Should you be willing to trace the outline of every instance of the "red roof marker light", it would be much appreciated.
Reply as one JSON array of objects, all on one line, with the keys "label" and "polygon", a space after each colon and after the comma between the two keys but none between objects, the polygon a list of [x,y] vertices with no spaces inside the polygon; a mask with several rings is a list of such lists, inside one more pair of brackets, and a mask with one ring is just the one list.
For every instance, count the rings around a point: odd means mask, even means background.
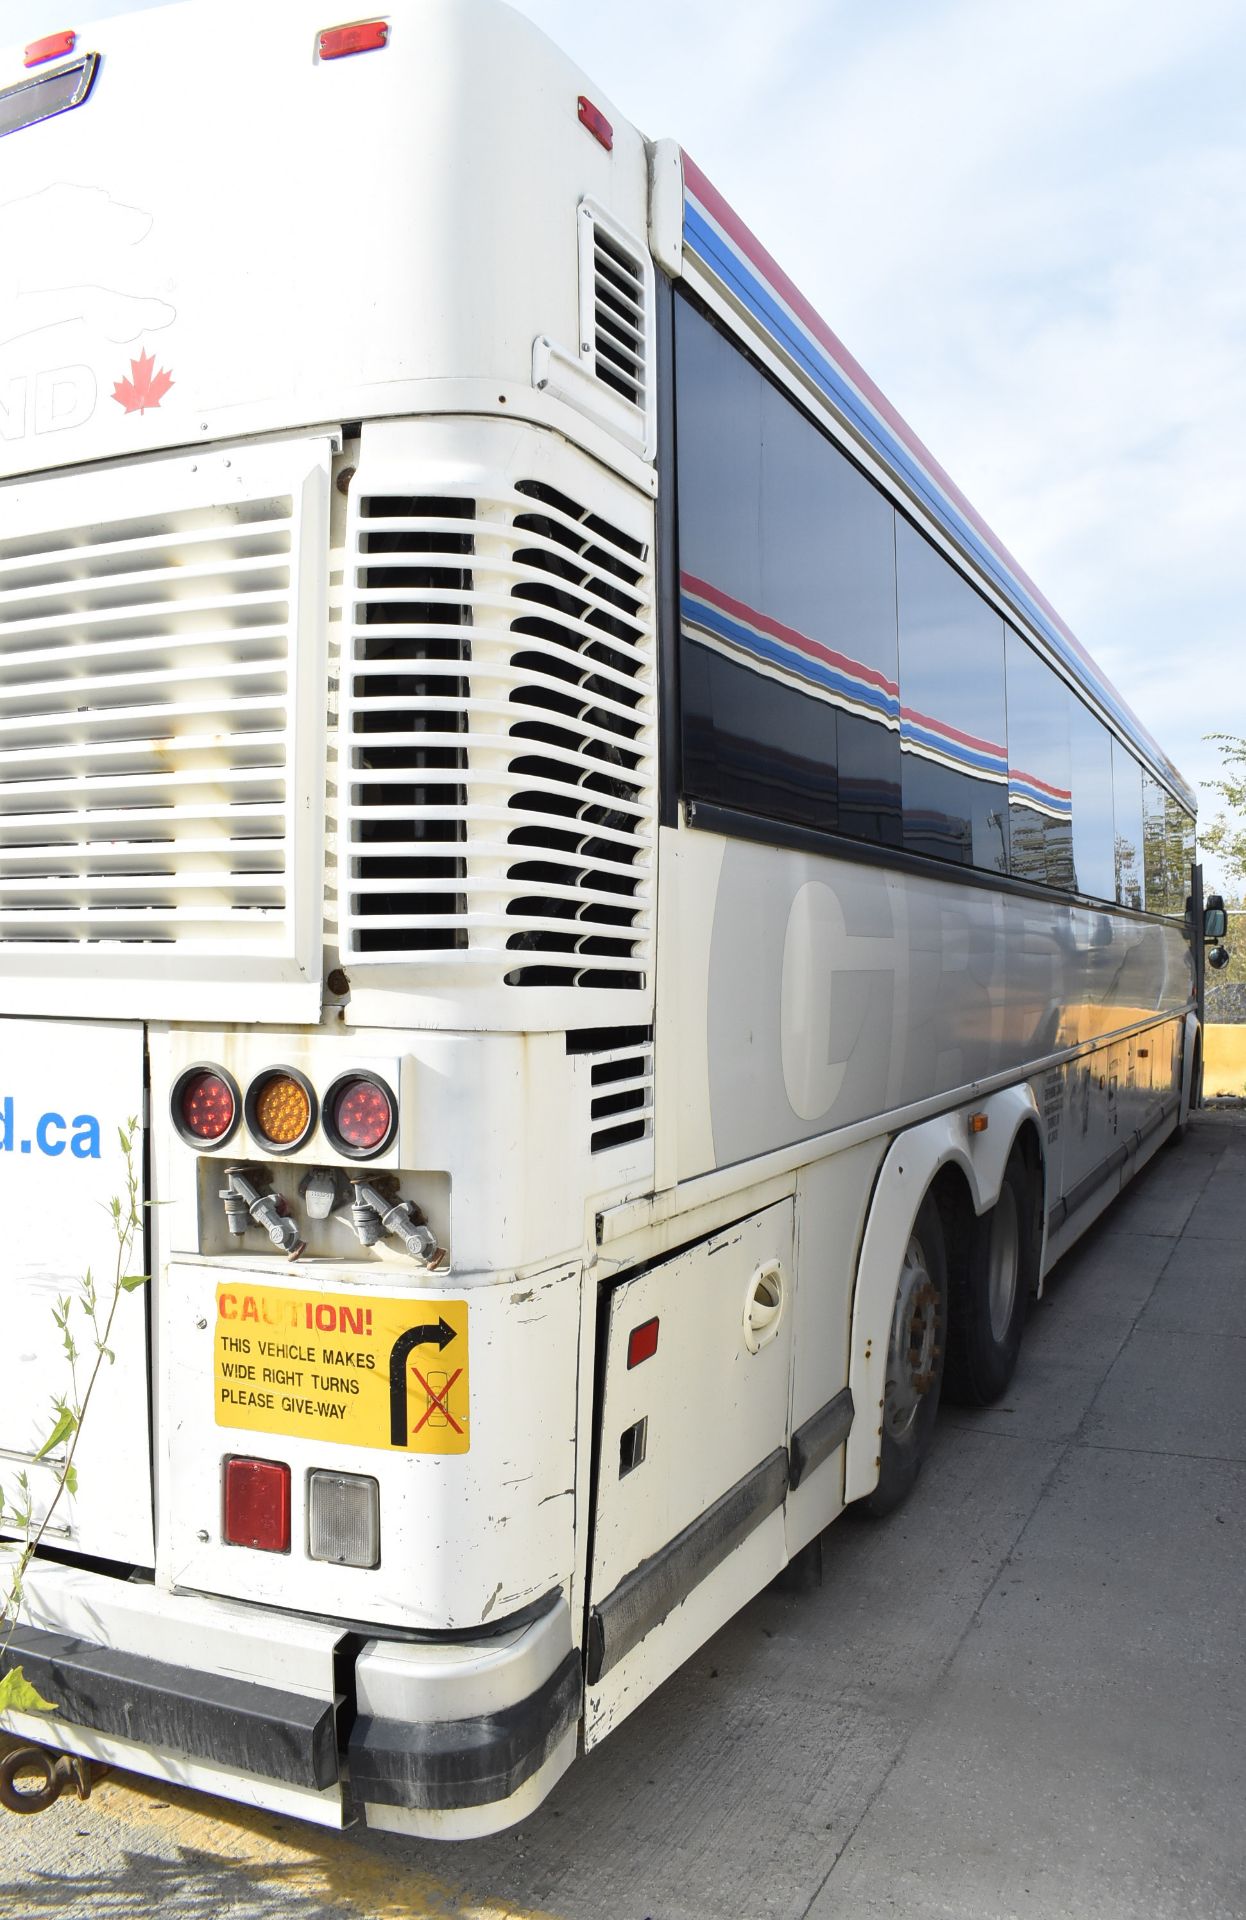
[{"label": "red roof marker light", "polygon": [[608,152],[613,149],[613,129],[611,124],[602,113],[586,96],[579,95],[577,106],[579,120]]},{"label": "red roof marker light", "polygon": [[389,25],[386,20],[372,20],[321,31],[318,38],[318,51],[320,60],[330,60],[365,51],[383,48],[388,43]]},{"label": "red roof marker light", "polygon": [[25,48],[24,63],[27,69],[56,58],[67,56],[74,51],[77,36],[75,31],[65,30],[45,37],[31,43]]}]

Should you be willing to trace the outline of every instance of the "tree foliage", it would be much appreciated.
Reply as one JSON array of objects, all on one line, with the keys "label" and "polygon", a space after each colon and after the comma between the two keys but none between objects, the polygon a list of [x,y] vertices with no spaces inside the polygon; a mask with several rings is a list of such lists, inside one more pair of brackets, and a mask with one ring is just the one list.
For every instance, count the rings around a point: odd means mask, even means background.
[{"label": "tree foliage", "polygon": [[1228,810],[1201,828],[1200,837],[1204,851],[1216,857],[1227,879],[1246,883],[1246,737],[1225,733],[1214,733],[1205,737],[1218,744],[1222,760],[1222,777],[1206,783],[1221,796]]}]

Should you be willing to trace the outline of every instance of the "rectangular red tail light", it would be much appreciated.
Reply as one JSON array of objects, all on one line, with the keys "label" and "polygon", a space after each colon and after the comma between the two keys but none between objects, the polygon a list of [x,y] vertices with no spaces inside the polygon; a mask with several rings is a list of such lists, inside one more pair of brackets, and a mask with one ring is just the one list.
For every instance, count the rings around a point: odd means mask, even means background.
[{"label": "rectangular red tail light", "polygon": [[291,1537],[291,1475],[288,1465],[267,1460],[233,1457],[224,1461],[223,1534],[225,1543],[273,1552],[289,1552]]}]

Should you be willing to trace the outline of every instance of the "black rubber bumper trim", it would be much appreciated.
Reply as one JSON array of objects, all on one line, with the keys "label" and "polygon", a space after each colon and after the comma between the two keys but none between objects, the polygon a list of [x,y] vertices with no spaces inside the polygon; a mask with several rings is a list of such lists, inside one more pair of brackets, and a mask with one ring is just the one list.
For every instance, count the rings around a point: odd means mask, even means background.
[{"label": "black rubber bumper trim", "polygon": [[587,1682],[594,1684],[650,1631],[758,1525],[783,1502],[789,1482],[789,1458],[786,1448],[772,1453],[680,1533],[621,1580],[609,1595],[590,1610]]},{"label": "black rubber bumper trim", "polygon": [[361,1801],[412,1809],[451,1810],[492,1804],[508,1798],[534,1774],[579,1717],[582,1697],[582,1674],[579,1655],[572,1650],[545,1683],[527,1698],[493,1713],[453,1721],[416,1723],[360,1714],[348,1744],[351,1788]]},{"label": "black rubber bumper trim", "polygon": [[334,1702],[157,1660],[44,1630],[17,1626],[0,1658],[0,1672],[20,1664],[27,1679],[57,1708],[57,1717],[74,1725],[207,1762],[230,1766],[269,1779],[320,1790],[338,1784]]},{"label": "black rubber bumper trim", "polygon": [[854,1417],[854,1404],[851,1390],[846,1386],[793,1433],[789,1451],[789,1484],[793,1489],[799,1486],[802,1480],[831,1456],[848,1437]]}]

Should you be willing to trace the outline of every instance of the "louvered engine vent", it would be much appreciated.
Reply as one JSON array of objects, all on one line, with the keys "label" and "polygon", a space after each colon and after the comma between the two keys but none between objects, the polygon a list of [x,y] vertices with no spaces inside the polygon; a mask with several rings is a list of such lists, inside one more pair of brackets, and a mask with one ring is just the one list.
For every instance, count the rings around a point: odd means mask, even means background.
[{"label": "louvered engine vent", "polygon": [[288,937],[287,765],[291,745],[289,699],[293,509],[288,495],[161,511],[0,539],[0,940],[19,943],[177,945],[198,953],[260,954],[282,948]]},{"label": "louvered engine vent", "polygon": [[489,966],[508,987],[641,988],[649,967],[653,817],[653,655],[650,571],[643,545],[577,501],[539,481],[523,480],[501,495],[371,496],[356,502],[349,646],[343,660],[342,950],[345,958]]},{"label": "louvered engine vent", "polygon": [[643,412],[648,401],[648,338],[645,260],[596,220],[593,229],[593,322],[594,370],[597,378]]},{"label": "louvered engine vent", "polygon": [[595,1154],[649,1137],[653,1126],[653,1032],[651,1027],[632,1027],[567,1034],[567,1053],[591,1053],[591,1152]]}]

